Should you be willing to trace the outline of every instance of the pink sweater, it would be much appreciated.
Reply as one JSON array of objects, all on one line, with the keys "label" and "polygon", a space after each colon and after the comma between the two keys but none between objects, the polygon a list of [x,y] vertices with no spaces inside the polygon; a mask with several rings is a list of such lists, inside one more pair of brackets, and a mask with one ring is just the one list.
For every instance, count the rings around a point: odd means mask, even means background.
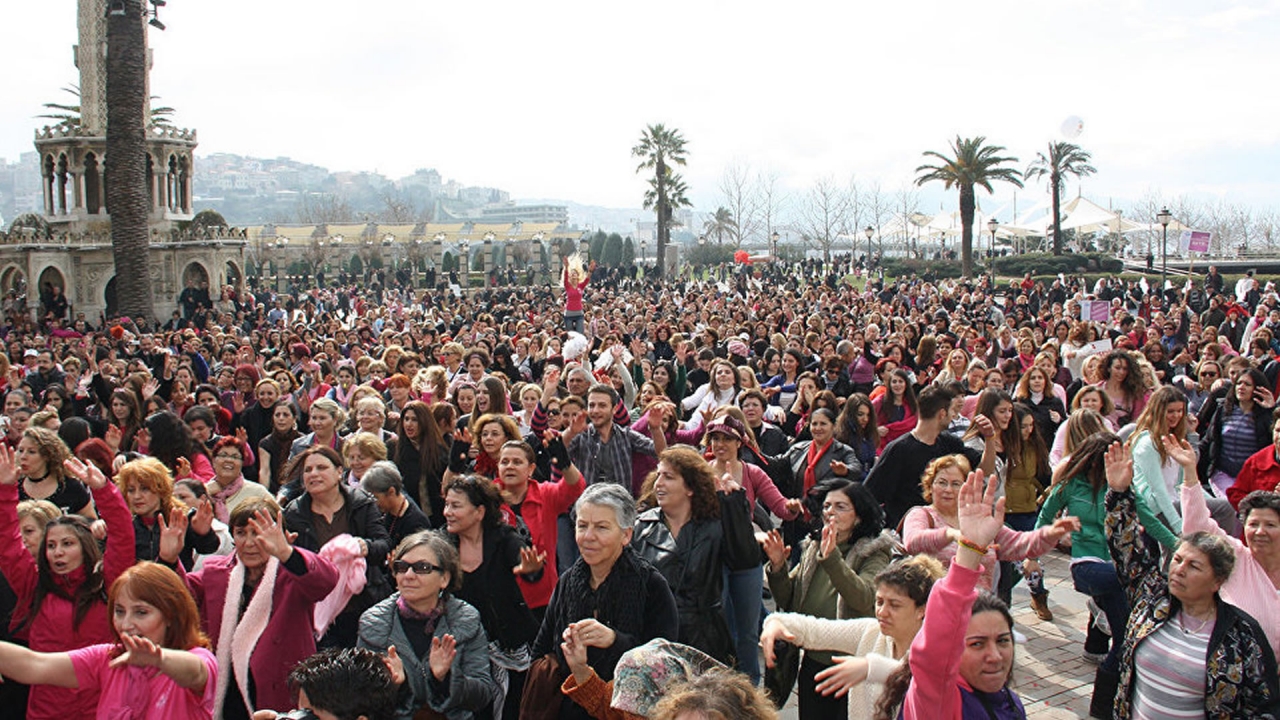
[{"label": "pink sweater", "polygon": [[1181,503],[1184,533],[1204,531],[1213,533],[1226,539],[1234,551],[1236,558],[1234,570],[1220,591],[1221,596],[1229,603],[1238,607],[1257,620],[1267,637],[1274,652],[1280,654],[1280,594],[1261,565],[1254,558],[1250,550],[1237,538],[1227,535],[1212,519],[1208,510],[1203,491],[1200,486],[1188,487],[1184,484],[1181,488]]},{"label": "pink sweater", "polygon": [[112,720],[123,717],[138,718],[145,720],[205,720],[211,718],[214,710],[218,668],[216,657],[206,648],[195,648],[189,651],[199,656],[206,666],[207,678],[203,693],[198,693],[178,686],[176,682],[156,669],[124,666],[115,668],[109,667],[112,652],[117,646],[113,644],[99,644],[71,651],[70,655],[80,689],[98,692],[96,720]]},{"label": "pink sweater", "polygon": [[[935,557],[946,566],[950,565],[957,551],[957,545],[946,536],[949,526],[938,511],[931,506],[919,506],[911,510],[904,519],[903,536],[906,552],[910,554],[924,553]],[[1057,541],[1047,536],[1048,526],[1029,532],[1019,532],[1005,526],[1001,528],[996,540],[981,562],[982,571],[978,581],[981,589],[989,590],[993,589],[993,570],[998,560],[1012,561],[1038,557],[1052,549]]]},{"label": "pink sweater", "polygon": [[[960,684],[964,683],[959,673],[965,633],[972,615],[972,605],[977,595],[978,572],[952,564],[946,576],[932,588],[923,626],[913,642],[908,658],[912,673],[912,680],[903,702],[902,717],[908,720],[928,718],[935,720],[957,720],[962,717]],[[928,612],[937,607],[943,612]]]}]

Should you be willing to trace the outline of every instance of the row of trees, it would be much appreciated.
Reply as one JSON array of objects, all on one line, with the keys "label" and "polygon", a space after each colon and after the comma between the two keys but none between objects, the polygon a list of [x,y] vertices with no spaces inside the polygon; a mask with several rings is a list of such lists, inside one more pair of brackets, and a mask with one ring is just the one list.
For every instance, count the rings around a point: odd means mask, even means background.
[{"label": "row of trees", "polygon": [[[1045,180],[1052,199],[1053,254],[1062,255],[1061,198],[1069,177],[1085,177],[1096,172],[1088,152],[1069,142],[1053,142],[1022,171],[1013,166],[1019,159],[1005,155],[1005,147],[988,143],[985,137],[955,137],[947,153],[924,151],[925,163],[916,168],[915,187],[935,182],[958,192],[962,231],[961,242],[963,274],[969,277],[973,267],[973,230],[978,188],[993,194],[993,182],[1005,182],[1022,188],[1024,180]],[[896,209],[902,209],[901,218],[913,217],[919,197],[907,187],[891,199],[877,184],[862,186],[852,179],[847,185],[823,177],[795,204],[793,222],[805,244],[821,250],[828,259],[838,239],[856,237],[866,219],[875,236]],[[777,191],[776,175],[752,174],[741,165],[728,168],[720,187],[725,200],[703,227],[703,235],[721,245],[727,240],[738,248],[745,239],[761,235],[772,240],[783,199]],[[687,164],[686,141],[678,130],[659,124],[647,127],[631,153],[642,160],[636,172],[652,172],[644,199],[644,207],[655,211],[657,223],[657,260],[659,269],[666,267],[664,261],[675,209],[689,205],[687,185],[673,167]]]}]

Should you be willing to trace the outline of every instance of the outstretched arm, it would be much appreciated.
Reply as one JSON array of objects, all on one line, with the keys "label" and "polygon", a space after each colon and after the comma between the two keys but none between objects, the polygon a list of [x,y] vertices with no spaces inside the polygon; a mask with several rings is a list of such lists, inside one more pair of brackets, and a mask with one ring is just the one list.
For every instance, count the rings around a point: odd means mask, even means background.
[{"label": "outstretched arm", "polygon": [[69,654],[65,652],[53,653],[40,653],[21,646],[6,642],[0,642],[0,673],[6,678],[28,685],[42,684],[75,689],[79,686],[74,667]]}]

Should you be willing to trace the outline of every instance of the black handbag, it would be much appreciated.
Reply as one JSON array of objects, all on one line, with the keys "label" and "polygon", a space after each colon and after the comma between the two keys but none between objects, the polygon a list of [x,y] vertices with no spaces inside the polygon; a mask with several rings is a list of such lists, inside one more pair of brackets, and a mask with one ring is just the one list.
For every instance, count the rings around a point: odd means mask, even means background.
[{"label": "black handbag", "polygon": [[786,641],[779,640],[774,643],[775,662],[773,666],[764,670],[763,685],[770,698],[778,709],[782,709],[786,703],[797,680],[801,656],[801,648]]}]

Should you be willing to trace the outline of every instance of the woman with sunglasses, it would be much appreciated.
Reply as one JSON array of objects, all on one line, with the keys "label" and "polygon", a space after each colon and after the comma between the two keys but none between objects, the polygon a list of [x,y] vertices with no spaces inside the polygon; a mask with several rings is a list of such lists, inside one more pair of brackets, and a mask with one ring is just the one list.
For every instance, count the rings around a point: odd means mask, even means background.
[{"label": "woman with sunglasses", "polygon": [[487,642],[478,610],[452,594],[462,586],[458,552],[449,539],[437,532],[423,531],[406,537],[392,553],[391,569],[399,591],[367,610],[360,618],[358,646],[398,658],[403,665],[407,692],[401,691],[397,718],[411,718],[423,710],[454,720],[486,717],[498,689],[490,671]]}]

